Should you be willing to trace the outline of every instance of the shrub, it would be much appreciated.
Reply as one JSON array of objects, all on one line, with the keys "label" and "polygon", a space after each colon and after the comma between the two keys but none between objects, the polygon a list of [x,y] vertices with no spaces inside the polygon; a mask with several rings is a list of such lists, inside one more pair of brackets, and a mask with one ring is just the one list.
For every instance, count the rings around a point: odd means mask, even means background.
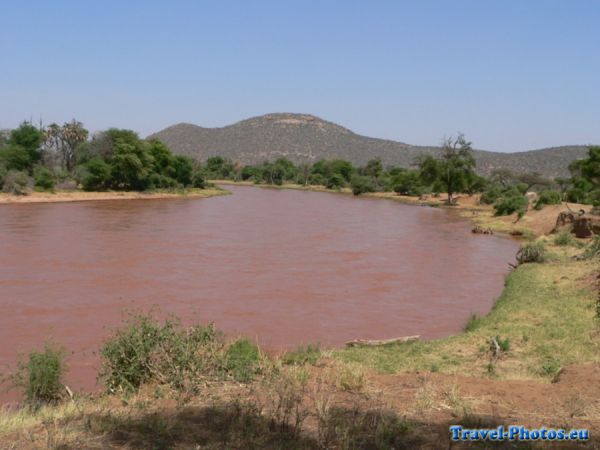
[{"label": "shrub", "polygon": [[520,218],[525,214],[528,206],[528,202],[527,198],[522,195],[514,195],[516,196],[503,197],[499,198],[494,205],[495,211],[495,215],[499,216],[504,215],[510,215],[516,212]]},{"label": "shrub", "polygon": [[318,173],[314,174],[312,174],[309,179],[309,183],[312,185],[319,185],[324,186],[327,184],[327,180],[322,174]]},{"label": "shrub", "polygon": [[184,329],[177,320],[169,319],[162,324],[148,315],[138,315],[132,317],[123,328],[117,330],[111,338],[105,342],[101,350],[103,361],[100,377],[109,391],[120,391],[131,392],[137,390],[142,384],[153,381],[163,384],[168,384],[177,389],[188,387],[194,388],[202,376],[218,374],[219,360],[218,353],[222,347],[222,338],[212,325],[207,326],[197,325]]},{"label": "shrub", "polygon": [[85,172],[86,172],[82,180],[83,189],[87,191],[92,191],[96,190],[98,191],[107,189],[109,186],[111,178],[111,169],[110,165],[100,158],[94,158],[87,162],[84,168]]},{"label": "shrub", "polygon": [[469,316],[469,317],[466,324],[465,323],[464,330],[466,332],[470,332],[475,330],[479,327],[481,323],[481,319],[477,314],[473,313]]},{"label": "shrub", "polygon": [[578,244],[574,236],[568,231],[563,231],[561,232],[555,236],[554,240],[554,244],[560,246],[573,246]]},{"label": "shrub", "polygon": [[499,199],[502,194],[501,188],[497,186],[493,186],[483,192],[480,198],[480,203],[490,205],[495,203]]},{"label": "shrub", "polygon": [[26,173],[17,171],[11,170],[6,175],[4,179],[3,192],[12,194],[17,195],[25,195],[28,193],[29,185],[29,178]]},{"label": "shrub", "polygon": [[561,195],[558,191],[550,190],[544,190],[540,192],[540,193],[537,199],[534,207],[536,210],[540,210],[546,205],[553,205],[561,203]]},{"label": "shrub", "polygon": [[62,348],[52,346],[47,344],[43,352],[38,352],[34,351],[29,354],[26,361],[20,361],[14,379],[16,385],[24,390],[25,398],[28,404],[35,406],[45,403],[50,403],[58,401],[61,397],[61,393],[63,389],[62,378],[66,370],[66,366],[64,360],[65,354]]},{"label": "shrub", "polygon": [[206,188],[206,182],[201,172],[197,171],[193,174],[192,179],[192,187],[202,189]]},{"label": "shrub", "polygon": [[302,365],[307,364],[315,365],[321,354],[320,349],[318,345],[310,345],[306,346],[307,347],[301,346],[294,350],[286,353],[282,358],[283,364],[290,365]]},{"label": "shrub", "polygon": [[55,179],[54,175],[47,167],[43,166],[37,166],[34,170],[34,182],[36,190],[43,191],[50,191],[54,189],[55,185]]},{"label": "shrub", "polygon": [[375,190],[371,177],[356,175],[352,175],[350,182],[351,187],[354,195],[359,195],[363,193],[374,192]]},{"label": "shrub", "polygon": [[540,241],[535,241],[537,242],[532,242],[525,245],[520,248],[516,255],[516,257],[518,264],[531,263],[543,263],[546,259],[546,249],[544,244]]},{"label": "shrub", "polygon": [[258,347],[252,342],[246,339],[239,339],[232,344],[226,351],[224,359],[224,367],[228,374],[238,381],[243,382],[247,382],[252,381],[259,369],[260,357],[260,353]]},{"label": "shrub", "polygon": [[344,186],[345,182],[345,180],[342,175],[335,173],[328,178],[327,177],[326,186],[329,189],[339,189]]}]

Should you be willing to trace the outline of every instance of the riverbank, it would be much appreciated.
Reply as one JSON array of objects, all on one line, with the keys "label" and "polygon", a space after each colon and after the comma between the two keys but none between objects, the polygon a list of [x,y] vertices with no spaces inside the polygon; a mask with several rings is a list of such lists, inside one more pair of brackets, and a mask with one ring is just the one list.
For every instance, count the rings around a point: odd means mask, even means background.
[{"label": "riverbank", "polygon": [[0,205],[5,204],[53,203],[64,202],[98,201],[113,200],[142,200],[159,199],[182,198],[206,198],[221,195],[228,195],[229,191],[216,187],[209,187],[211,188],[201,189],[190,188],[178,191],[173,191],[161,190],[145,192],[131,191],[115,191],[91,192],[76,190],[57,190],[54,192],[33,192],[27,195],[16,195],[0,193]]}]

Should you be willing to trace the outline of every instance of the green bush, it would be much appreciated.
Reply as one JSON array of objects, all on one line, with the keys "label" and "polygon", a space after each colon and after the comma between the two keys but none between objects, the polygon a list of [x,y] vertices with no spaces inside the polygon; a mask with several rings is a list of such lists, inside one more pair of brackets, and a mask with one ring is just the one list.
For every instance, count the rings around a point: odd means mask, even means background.
[{"label": "green bush", "polygon": [[85,164],[84,168],[85,174],[82,180],[83,189],[87,191],[101,191],[106,189],[110,186],[111,173],[111,169],[110,165],[100,158],[93,158]]},{"label": "green bush", "polygon": [[310,344],[305,347],[301,346],[294,350],[286,353],[283,355],[282,360],[283,364],[290,365],[300,365],[309,364],[314,365],[322,354],[318,345],[312,345]]},{"label": "green bush", "polygon": [[345,180],[342,175],[335,173],[336,174],[332,174],[328,179],[327,177],[326,186],[329,189],[339,189],[345,185]]},{"label": "green bush", "polygon": [[120,391],[131,392],[137,390],[142,384],[153,381],[163,384],[168,384],[177,389],[190,388],[194,389],[202,377],[216,375],[220,369],[219,353],[222,347],[221,335],[211,326],[196,325],[188,328],[182,328],[178,320],[168,319],[163,324],[148,315],[139,315],[131,317],[123,328],[117,330],[111,338],[105,342],[101,350],[103,362],[99,377],[110,392]]},{"label": "green bush", "polygon": [[63,390],[62,378],[66,370],[65,360],[65,353],[63,349],[56,346],[46,345],[43,352],[34,351],[29,354],[27,360],[19,362],[18,368],[14,378],[16,385],[24,390],[25,398],[28,404],[35,406],[39,406],[40,404],[56,402],[61,398]]},{"label": "green bush", "polygon": [[327,184],[327,180],[322,174],[318,173],[314,174],[311,174],[309,179],[309,183],[312,185],[317,185],[324,186]]},{"label": "green bush", "polygon": [[527,244],[521,247],[517,253],[516,257],[518,264],[531,263],[541,263],[545,261],[547,256],[546,253],[546,249],[544,243],[540,241],[536,241]]},{"label": "green bush", "polygon": [[502,193],[502,189],[498,186],[493,186],[483,192],[480,198],[480,203],[485,204],[491,205],[495,203],[501,197]]},{"label": "green bush", "polygon": [[481,323],[481,319],[477,314],[473,313],[469,316],[469,317],[463,329],[464,329],[465,332],[470,332],[475,330],[479,327]]},{"label": "green bush", "polygon": [[254,377],[259,371],[260,356],[260,352],[256,344],[246,339],[239,339],[232,344],[227,350],[224,357],[224,367],[228,374],[238,381],[243,382],[247,382],[252,381]]},{"label": "green bush", "polygon": [[561,195],[558,191],[550,190],[544,190],[540,192],[540,193],[535,203],[534,209],[540,210],[546,205],[555,205],[561,203]]},{"label": "green bush", "polygon": [[30,180],[26,173],[13,170],[10,170],[4,178],[3,192],[12,194],[17,195],[25,195],[28,193]]},{"label": "green bush", "polygon": [[528,201],[526,197],[522,195],[515,195],[517,196],[501,197],[499,198],[494,205],[495,212],[495,216],[510,215],[516,212],[520,218],[525,214],[528,206]]},{"label": "green bush", "polygon": [[352,175],[350,182],[351,187],[354,195],[359,195],[363,193],[374,192],[375,190],[372,179],[368,176]]},{"label": "green bush", "polygon": [[578,245],[578,242],[577,242],[575,237],[568,231],[563,231],[561,232],[555,236],[554,240],[554,244],[560,246],[574,246]]},{"label": "green bush", "polygon": [[200,171],[196,171],[192,176],[192,186],[195,188],[203,189],[207,187],[206,181],[205,180],[201,172]]},{"label": "green bush", "polygon": [[52,191],[55,186],[55,176],[47,167],[43,166],[37,166],[34,170],[34,181],[35,189],[39,191]]}]

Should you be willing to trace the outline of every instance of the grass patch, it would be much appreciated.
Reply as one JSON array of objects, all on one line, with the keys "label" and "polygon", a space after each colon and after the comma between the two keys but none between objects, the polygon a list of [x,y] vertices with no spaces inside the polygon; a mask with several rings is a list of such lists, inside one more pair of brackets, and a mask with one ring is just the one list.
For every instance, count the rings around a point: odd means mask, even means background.
[{"label": "grass patch", "polygon": [[258,372],[261,358],[260,351],[256,344],[246,339],[239,339],[232,344],[227,350],[224,357],[225,364],[225,368],[230,375],[237,381],[246,382],[252,381]]},{"label": "grass patch", "polygon": [[283,364],[288,365],[304,365],[306,364],[315,365],[322,354],[318,345],[312,345],[310,344],[306,346],[301,346],[294,350],[284,354],[281,359]]}]

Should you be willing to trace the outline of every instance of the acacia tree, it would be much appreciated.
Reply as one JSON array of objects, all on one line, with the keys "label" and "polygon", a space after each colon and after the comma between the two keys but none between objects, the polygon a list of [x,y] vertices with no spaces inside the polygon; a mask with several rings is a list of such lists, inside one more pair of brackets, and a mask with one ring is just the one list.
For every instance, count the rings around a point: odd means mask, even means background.
[{"label": "acacia tree", "polygon": [[459,134],[455,139],[451,137],[444,140],[442,144],[442,155],[437,159],[430,156],[423,159],[420,165],[423,178],[429,183],[434,185],[439,184],[447,193],[447,204],[454,204],[453,194],[466,190],[469,180],[474,180],[475,174],[474,169],[476,164],[472,152],[471,142],[469,142],[465,139],[463,134]]}]

